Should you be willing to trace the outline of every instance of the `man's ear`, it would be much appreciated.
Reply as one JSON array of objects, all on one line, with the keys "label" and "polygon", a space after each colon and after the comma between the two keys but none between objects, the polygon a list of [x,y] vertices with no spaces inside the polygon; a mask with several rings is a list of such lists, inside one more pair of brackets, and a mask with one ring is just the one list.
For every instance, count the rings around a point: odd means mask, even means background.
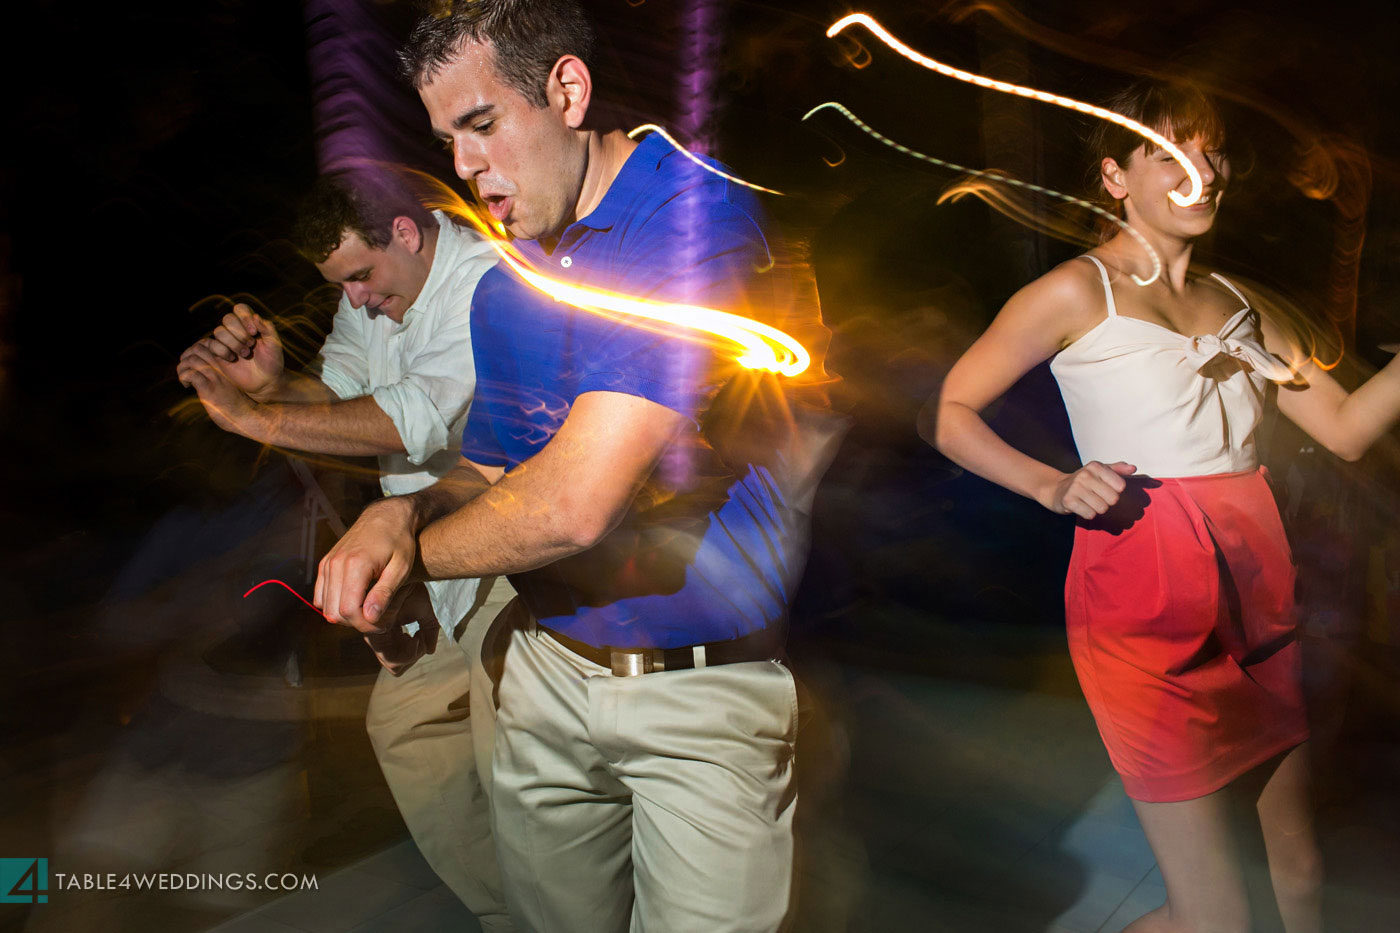
[{"label": "man's ear", "polygon": [[391,227],[391,237],[401,243],[412,253],[417,254],[423,245],[423,238],[421,230],[415,221],[411,217],[401,215],[394,218]]},{"label": "man's ear", "polygon": [[579,129],[583,124],[591,102],[591,75],[585,63],[576,56],[566,55],[557,60],[550,73],[546,93],[549,105],[559,110],[567,126],[572,129]]},{"label": "man's ear", "polygon": [[1127,191],[1123,169],[1116,160],[1110,157],[1105,157],[1100,164],[1102,182],[1106,190],[1111,197],[1120,200],[1126,197]]}]

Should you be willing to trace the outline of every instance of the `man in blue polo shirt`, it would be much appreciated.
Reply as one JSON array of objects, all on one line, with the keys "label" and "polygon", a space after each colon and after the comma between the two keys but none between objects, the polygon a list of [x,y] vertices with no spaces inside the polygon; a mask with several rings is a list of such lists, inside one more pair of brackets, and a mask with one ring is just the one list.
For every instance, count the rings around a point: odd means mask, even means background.
[{"label": "man in blue polo shirt", "polygon": [[[315,600],[331,619],[373,632],[389,597],[418,561],[432,578],[507,573],[522,596],[503,617],[510,627],[500,682],[492,807],[508,903],[517,922],[536,930],[771,930],[782,924],[791,888],[795,687],[780,658],[786,609],[806,554],[805,524],[774,442],[754,437],[740,405],[763,380],[745,379],[694,331],[589,312],[551,300],[500,266],[483,277],[471,307],[479,389],[463,436],[463,465],[431,489],[372,505],[322,563]],[[454,164],[536,270],[557,281],[765,318],[789,298],[768,243],[761,211],[748,191],[687,160],[660,137],[634,142],[589,120],[591,28],[572,0],[477,0],[462,10],[421,22],[402,57],[438,134],[453,147]]]}]

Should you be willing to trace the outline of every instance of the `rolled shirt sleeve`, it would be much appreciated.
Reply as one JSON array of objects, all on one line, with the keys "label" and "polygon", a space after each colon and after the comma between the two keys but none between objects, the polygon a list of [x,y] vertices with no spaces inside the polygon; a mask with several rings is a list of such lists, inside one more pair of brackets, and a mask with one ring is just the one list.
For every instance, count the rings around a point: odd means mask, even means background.
[{"label": "rolled shirt sleeve", "polygon": [[[392,421],[411,463],[421,465],[431,456],[449,445],[452,424],[466,409],[472,390],[471,380],[464,381],[447,373],[426,373],[419,366],[445,354],[429,350],[403,362],[404,376],[399,382],[371,388],[369,353],[381,351],[368,345],[373,336],[366,333],[373,325],[362,311],[352,308],[343,299],[331,331],[311,369],[339,399],[344,400],[370,395]],[[465,347],[454,347],[456,358],[467,374],[471,374],[470,343]],[[451,347],[450,338],[443,335],[444,344]]]},{"label": "rolled shirt sleeve", "polygon": [[402,440],[409,460],[418,466],[443,449],[454,447],[475,389],[475,371],[469,312],[470,294],[461,299],[463,307],[417,321],[413,326],[419,330],[403,338],[411,341],[402,361],[402,377],[395,382],[376,387],[371,395],[393,422]]},{"label": "rolled shirt sleeve", "polygon": [[370,376],[367,351],[366,317],[362,312],[352,307],[343,295],[332,323],[332,327],[318,355],[306,369],[315,375],[340,399],[356,398],[367,394],[370,389]]},{"label": "rolled shirt sleeve", "polygon": [[410,376],[397,383],[376,388],[371,394],[376,403],[391,419],[403,443],[408,460],[416,465],[422,465],[429,458],[449,445],[452,438],[451,422],[444,420],[444,409],[433,396],[435,388],[444,396],[451,397],[444,401],[450,414],[451,408],[450,398],[461,398],[461,404],[456,410],[453,421],[465,410],[471,391],[461,392],[460,385],[437,385],[444,380],[426,380]]},{"label": "rolled shirt sleeve", "polygon": [[455,448],[476,385],[469,313],[472,292],[482,271],[483,262],[466,262],[436,293],[433,307],[408,312],[413,317],[401,326],[386,317],[371,318],[342,299],[322,349],[309,368],[341,400],[370,396],[392,421],[412,465],[421,466],[441,450]]}]

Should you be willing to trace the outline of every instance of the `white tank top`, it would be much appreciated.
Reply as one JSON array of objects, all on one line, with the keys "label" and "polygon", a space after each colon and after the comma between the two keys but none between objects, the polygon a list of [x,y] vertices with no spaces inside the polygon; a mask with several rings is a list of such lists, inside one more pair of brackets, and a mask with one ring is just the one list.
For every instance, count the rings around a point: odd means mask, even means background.
[{"label": "white tank top", "polygon": [[1258,314],[1239,290],[1218,273],[1213,276],[1244,304],[1214,335],[1186,336],[1152,322],[1118,315],[1106,267],[1094,256],[1084,256],[1099,268],[1107,305],[1107,318],[1058,353],[1049,364],[1064,399],[1081,463],[1125,461],[1136,466],[1139,474],[1167,478],[1229,473],[1254,469],[1257,465],[1253,433],[1262,415],[1268,381],[1290,382],[1294,372],[1262,347]]}]

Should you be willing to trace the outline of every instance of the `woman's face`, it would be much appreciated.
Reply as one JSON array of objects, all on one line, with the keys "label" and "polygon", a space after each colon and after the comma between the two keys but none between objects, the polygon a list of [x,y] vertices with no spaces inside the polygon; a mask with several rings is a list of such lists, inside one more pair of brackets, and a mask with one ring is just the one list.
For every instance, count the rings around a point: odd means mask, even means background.
[{"label": "woman's face", "polygon": [[1105,187],[1111,195],[1123,202],[1129,224],[1186,239],[1199,236],[1210,230],[1230,175],[1229,161],[1221,148],[1200,138],[1183,141],[1171,139],[1200,173],[1203,191],[1197,201],[1183,208],[1168,197],[1173,190],[1187,195],[1191,187],[1190,179],[1182,165],[1165,150],[1156,149],[1149,154],[1146,145],[1137,148],[1123,166],[1110,158],[1103,159],[1102,169]]}]

